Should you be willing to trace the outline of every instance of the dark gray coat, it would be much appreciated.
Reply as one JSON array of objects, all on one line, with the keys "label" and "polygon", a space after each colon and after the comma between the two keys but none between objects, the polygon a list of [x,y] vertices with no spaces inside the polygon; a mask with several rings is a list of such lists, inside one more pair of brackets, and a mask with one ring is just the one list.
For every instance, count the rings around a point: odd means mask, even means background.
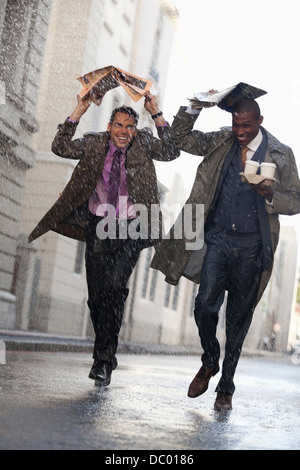
[{"label": "dark gray coat", "polygon": [[[181,107],[171,127],[172,141],[179,149],[192,154],[204,156],[203,162],[199,165],[191,194],[186,204],[204,204],[204,219],[206,219],[213,201],[225,159],[235,139],[232,129],[224,128],[217,132],[206,133],[192,130],[197,116],[186,113],[185,108]],[[274,191],[273,206],[265,205],[268,214],[273,251],[273,257],[278,243],[280,226],[279,226],[278,214],[292,215],[300,212],[300,183],[294,156],[292,150],[280,142],[267,131],[268,147],[265,161],[275,163],[277,167],[275,176],[276,180]],[[165,274],[167,282],[176,286],[182,275],[199,284],[203,258],[206,250],[206,246],[197,251],[186,249],[186,238],[174,240],[164,240],[158,248],[152,261],[151,267],[159,270]],[[267,271],[263,271],[257,301],[261,298],[270,278],[273,266]]]}]

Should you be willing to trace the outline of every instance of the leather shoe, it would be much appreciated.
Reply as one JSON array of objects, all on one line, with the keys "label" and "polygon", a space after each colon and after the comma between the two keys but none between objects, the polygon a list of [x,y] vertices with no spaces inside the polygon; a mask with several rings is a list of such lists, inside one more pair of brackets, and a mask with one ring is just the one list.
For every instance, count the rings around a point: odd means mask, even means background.
[{"label": "leather shoe", "polygon": [[112,367],[106,362],[99,362],[95,360],[91,370],[89,376],[90,379],[95,380],[95,386],[101,387],[105,387],[109,385],[110,385],[111,381]]},{"label": "leather shoe", "polygon": [[218,411],[228,411],[232,410],[232,396],[231,394],[227,394],[223,392],[219,392],[218,391],[217,396],[214,406],[214,409]]},{"label": "leather shoe", "polygon": [[193,398],[195,398],[205,393],[208,388],[209,380],[210,382],[211,377],[215,376],[219,371],[219,365],[217,364],[211,368],[207,368],[207,367],[203,365],[193,380],[189,387],[188,393],[188,397]]}]

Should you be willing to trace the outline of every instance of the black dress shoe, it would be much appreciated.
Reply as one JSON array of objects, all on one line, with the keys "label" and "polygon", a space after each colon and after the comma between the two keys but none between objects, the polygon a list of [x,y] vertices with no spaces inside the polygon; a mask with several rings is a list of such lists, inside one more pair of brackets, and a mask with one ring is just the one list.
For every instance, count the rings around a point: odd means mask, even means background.
[{"label": "black dress shoe", "polygon": [[217,395],[217,397],[214,405],[214,409],[217,411],[228,411],[232,410],[232,396],[231,394],[227,394],[222,392],[218,392]]},{"label": "black dress shoe", "polygon": [[95,380],[95,386],[101,387],[105,387],[109,385],[110,385],[111,381],[112,367],[106,362],[99,362],[95,360],[91,370],[89,376],[90,379]]}]

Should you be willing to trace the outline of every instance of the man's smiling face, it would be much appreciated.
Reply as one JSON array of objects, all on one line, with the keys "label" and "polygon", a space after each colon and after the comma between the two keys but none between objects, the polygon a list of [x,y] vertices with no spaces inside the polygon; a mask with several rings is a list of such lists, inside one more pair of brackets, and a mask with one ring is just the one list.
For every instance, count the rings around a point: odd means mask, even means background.
[{"label": "man's smiling face", "polygon": [[127,114],[121,112],[117,112],[114,117],[113,123],[109,123],[107,129],[110,134],[110,140],[117,148],[122,149],[126,148],[131,142],[136,135],[137,131],[134,117]]},{"label": "man's smiling face", "polygon": [[243,111],[239,112],[234,112],[232,115],[232,128],[235,135],[241,146],[247,146],[257,135],[259,131],[260,126],[263,120],[261,115],[258,119],[253,111]]}]

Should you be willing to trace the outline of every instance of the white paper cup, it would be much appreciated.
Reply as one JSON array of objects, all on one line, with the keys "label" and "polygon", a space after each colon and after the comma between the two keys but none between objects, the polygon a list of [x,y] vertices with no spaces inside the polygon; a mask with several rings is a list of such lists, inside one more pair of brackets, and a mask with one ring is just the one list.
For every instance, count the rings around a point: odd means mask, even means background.
[{"label": "white paper cup", "polygon": [[261,175],[267,178],[274,178],[276,167],[277,166],[273,163],[263,162],[260,166],[261,171]]},{"label": "white paper cup", "polygon": [[244,174],[256,174],[259,167],[259,163],[255,161],[251,160],[247,160],[245,164]]}]

